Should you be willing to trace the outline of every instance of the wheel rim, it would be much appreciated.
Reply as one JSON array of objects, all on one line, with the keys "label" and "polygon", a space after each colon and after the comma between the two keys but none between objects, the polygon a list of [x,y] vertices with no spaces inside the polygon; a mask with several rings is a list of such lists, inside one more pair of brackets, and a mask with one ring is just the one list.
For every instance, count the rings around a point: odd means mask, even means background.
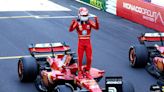
[{"label": "wheel rim", "polygon": [[20,80],[22,80],[23,74],[23,63],[20,61],[19,60],[18,67],[18,73]]},{"label": "wheel rim", "polygon": [[130,61],[133,66],[134,62],[135,64],[136,56],[134,48],[133,47],[130,51]]}]

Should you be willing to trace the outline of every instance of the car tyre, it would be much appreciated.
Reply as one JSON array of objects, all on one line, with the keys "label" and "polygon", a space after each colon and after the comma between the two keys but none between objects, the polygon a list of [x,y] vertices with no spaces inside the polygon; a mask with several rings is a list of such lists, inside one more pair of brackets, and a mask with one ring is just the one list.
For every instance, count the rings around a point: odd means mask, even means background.
[{"label": "car tyre", "polygon": [[59,85],[55,87],[54,92],[74,92],[72,87],[68,85]]},{"label": "car tyre", "polygon": [[138,45],[136,46],[131,46],[129,50],[129,57],[130,65],[135,68],[140,67],[145,67],[147,65],[148,59],[148,53],[147,48],[143,45]]},{"label": "car tyre", "polygon": [[22,57],[24,58],[20,58],[18,62],[18,76],[21,82],[31,82],[35,80],[37,76],[38,71],[38,67],[36,62],[34,58],[32,57]]}]

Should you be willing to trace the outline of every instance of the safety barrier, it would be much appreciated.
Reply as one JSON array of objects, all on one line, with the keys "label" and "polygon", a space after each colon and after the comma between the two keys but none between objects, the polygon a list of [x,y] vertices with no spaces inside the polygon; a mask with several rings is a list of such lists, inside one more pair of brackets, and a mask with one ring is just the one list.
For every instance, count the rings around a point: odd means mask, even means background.
[{"label": "safety barrier", "polygon": [[106,11],[104,10],[106,10],[105,6],[106,6],[105,2],[106,3],[105,1],[107,0],[77,0],[75,1],[81,2],[85,4],[89,4],[91,6],[100,10]]},{"label": "safety barrier", "polygon": [[151,3],[145,2],[142,0],[76,0],[79,1],[84,2],[90,4],[90,5],[95,7],[99,9],[110,13],[116,15],[130,20],[143,25],[150,28],[154,29],[161,32],[164,32],[164,7],[159,6]]},{"label": "safety barrier", "polygon": [[149,3],[137,0],[118,0],[117,3],[117,16],[119,16],[130,20],[141,24],[147,27],[154,29],[158,31],[164,32],[164,7],[159,6],[154,4]]}]

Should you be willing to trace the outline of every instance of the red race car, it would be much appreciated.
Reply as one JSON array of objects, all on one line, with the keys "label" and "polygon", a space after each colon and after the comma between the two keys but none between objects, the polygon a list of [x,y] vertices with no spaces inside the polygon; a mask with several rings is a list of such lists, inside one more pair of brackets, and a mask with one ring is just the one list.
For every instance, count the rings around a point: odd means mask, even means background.
[{"label": "red race car", "polygon": [[[90,73],[92,77],[93,78],[89,79],[85,77],[81,79],[80,80],[77,76],[78,73],[77,57],[76,53],[72,52],[69,46],[64,43],[45,43],[41,44],[34,44],[30,45],[29,50],[29,51],[31,55],[30,57],[24,57],[19,59],[18,64],[18,75],[21,82],[29,82],[34,81],[36,88],[41,92],[72,92],[77,91],[77,92],[81,91],[92,92],[103,92],[101,91],[108,92],[116,92],[115,90],[121,90],[117,92],[121,92],[125,90],[124,92],[132,92],[134,91],[133,87],[129,84],[125,82],[122,81],[122,77],[107,77],[106,80],[106,88],[104,89],[100,88],[100,87],[97,82],[104,76],[104,70],[100,70],[95,68],[91,68]],[[127,87],[122,86],[123,82],[126,86]],[[85,72],[85,66],[84,64],[83,69]],[[114,91],[110,91],[110,90],[114,90]],[[129,90],[131,91],[126,91]]]},{"label": "red race car", "polygon": [[148,72],[152,75],[158,78],[158,79],[157,83],[161,85],[164,85],[164,42],[163,44],[164,38],[164,33],[146,33],[142,34],[139,38],[138,36],[138,39],[140,43],[139,45],[131,46],[129,50],[129,57],[130,65],[135,68],[138,67],[145,67]]}]

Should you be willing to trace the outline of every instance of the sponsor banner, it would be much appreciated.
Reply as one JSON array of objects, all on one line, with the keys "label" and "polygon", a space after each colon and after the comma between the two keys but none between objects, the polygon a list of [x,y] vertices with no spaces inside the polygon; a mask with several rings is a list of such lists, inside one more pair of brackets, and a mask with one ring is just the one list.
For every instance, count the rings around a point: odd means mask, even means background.
[{"label": "sponsor banner", "polygon": [[106,9],[106,5],[105,1],[107,0],[79,0],[81,1],[89,4],[101,10],[105,11]]},{"label": "sponsor banner", "polygon": [[141,24],[146,26],[150,28],[152,28],[158,31],[164,32],[164,7],[159,6],[154,4],[149,3],[137,0],[118,0],[117,3],[117,15],[124,18],[128,19]]},{"label": "sponsor banner", "polygon": [[116,10],[116,8],[117,0],[106,0],[106,12],[108,12],[112,14],[116,15],[117,8]]}]

